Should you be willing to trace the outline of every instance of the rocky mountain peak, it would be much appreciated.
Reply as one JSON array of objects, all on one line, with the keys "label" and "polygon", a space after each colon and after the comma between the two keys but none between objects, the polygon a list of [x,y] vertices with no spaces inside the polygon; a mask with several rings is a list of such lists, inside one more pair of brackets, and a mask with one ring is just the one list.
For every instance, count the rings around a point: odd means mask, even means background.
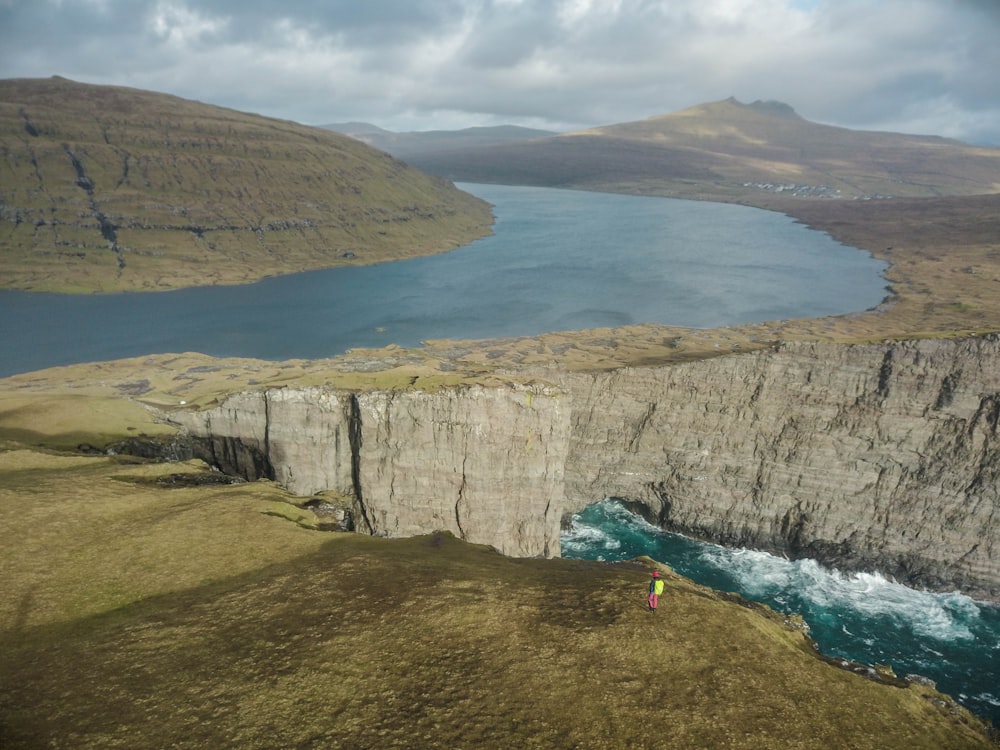
[{"label": "rocky mountain peak", "polygon": [[798,119],[802,119],[794,109],[793,107],[786,103],[774,100],[757,100],[745,106],[762,113],[777,116]]}]

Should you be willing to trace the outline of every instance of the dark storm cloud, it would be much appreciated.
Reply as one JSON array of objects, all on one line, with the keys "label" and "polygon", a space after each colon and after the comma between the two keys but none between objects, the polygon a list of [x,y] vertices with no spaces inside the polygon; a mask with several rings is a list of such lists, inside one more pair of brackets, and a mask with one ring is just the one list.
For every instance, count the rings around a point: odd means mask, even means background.
[{"label": "dark storm cloud", "polygon": [[41,77],[57,74],[88,82],[136,86],[308,123],[363,119],[396,130],[443,128],[506,122],[565,129],[638,119],[733,95],[742,100],[777,99],[790,103],[806,118],[853,127],[933,133],[1000,144],[1000,89],[994,72],[1000,69],[1000,3],[995,0],[364,0],[0,0],[0,77]]}]

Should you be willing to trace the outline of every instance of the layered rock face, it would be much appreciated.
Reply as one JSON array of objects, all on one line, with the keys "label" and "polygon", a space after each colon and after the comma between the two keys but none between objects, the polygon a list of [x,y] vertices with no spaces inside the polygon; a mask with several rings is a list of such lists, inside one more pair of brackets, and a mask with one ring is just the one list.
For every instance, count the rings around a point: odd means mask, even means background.
[{"label": "layered rock face", "polygon": [[295,494],[307,495],[327,489],[354,497],[356,523],[367,534],[407,536],[443,529],[471,542],[492,545],[505,554],[520,556],[558,556],[560,516],[563,508],[563,464],[568,450],[570,409],[568,400],[552,387],[496,387],[469,387],[432,393],[419,391],[348,393],[319,388],[275,389],[234,394],[217,408],[181,417],[192,434],[202,439],[204,457],[224,470],[251,478],[271,477]]},{"label": "layered rock face", "polygon": [[345,393],[320,388],[278,389],[234,395],[215,409],[187,416],[189,432],[204,439],[212,463],[251,478],[269,476],[300,495],[330,488],[354,497],[360,527],[371,534],[408,535],[443,529],[514,555],[557,555],[560,517],[606,497],[618,497],[643,507],[648,517],[666,528],[720,542],[815,558],[846,568],[876,569],[928,588],[958,588],[978,596],[1000,599],[1000,448],[1000,336],[952,341],[921,341],[871,345],[797,344],[677,365],[589,374],[566,373],[551,387],[471,387],[436,391]]},{"label": "layered rock face", "polygon": [[743,545],[798,557],[809,556],[846,568],[875,569],[930,588],[958,588],[987,598],[1000,598],[1000,449],[997,432],[1000,415],[1000,341],[996,336],[958,341],[924,341],[874,345],[787,344],[775,350],[727,356],[683,365],[565,378],[574,403],[571,446],[566,465],[568,511],[608,496],[644,504],[650,518],[664,527],[731,545]]}]

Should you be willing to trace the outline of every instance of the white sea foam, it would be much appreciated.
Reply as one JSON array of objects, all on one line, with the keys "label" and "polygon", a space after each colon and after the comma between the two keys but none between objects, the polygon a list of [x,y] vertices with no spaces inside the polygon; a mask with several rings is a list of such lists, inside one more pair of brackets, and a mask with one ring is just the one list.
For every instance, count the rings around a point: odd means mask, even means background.
[{"label": "white sea foam", "polygon": [[612,551],[621,549],[622,543],[619,538],[623,533],[646,537],[654,537],[665,534],[664,531],[648,523],[640,516],[629,511],[618,502],[605,502],[601,507],[606,516],[605,527],[585,522],[579,513],[572,516],[568,527],[561,532],[561,545],[565,553],[573,554],[588,551],[600,555],[600,550]]},{"label": "white sea foam", "polygon": [[569,528],[563,531],[561,535],[561,545],[564,551],[571,551],[585,549],[596,549],[613,550],[621,547],[620,541],[610,534],[596,526],[585,524],[574,517]]},{"label": "white sea foam", "polygon": [[935,649],[931,648],[925,642],[919,644],[921,651],[928,653],[937,658],[944,658],[944,654],[942,652]]},{"label": "white sea foam", "polygon": [[639,515],[630,511],[619,502],[605,500],[604,507],[609,519],[619,526],[644,535],[652,537],[660,536],[665,533],[662,529],[649,523]]},{"label": "white sea foam", "polygon": [[984,692],[974,696],[975,700],[995,706],[1000,707],[1000,696],[995,695]]},{"label": "white sea foam", "polygon": [[1000,610],[986,603],[977,602],[957,592],[938,594],[909,588],[881,575],[869,573],[843,573],[808,559],[794,561],[761,552],[728,548],[684,539],[649,524],[617,502],[603,502],[578,515],[562,536],[564,554],[602,560],[649,554],[674,566],[678,571],[710,586],[738,592],[749,599],[768,602],[780,611],[799,612],[806,618],[819,645],[827,653],[868,663],[888,663],[909,673],[926,675],[981,714],[997,720],[1000,698],[997,691],[1000,648]]},{"label": "white sea foam", "polygon": [[910,588],[877,574],[867,573],[846,574],[834,569],[829,569],[810,559],[792,561],[762,552],[740,549],[708,548],[703,555],[703,561],[731,573],[748,596],[780,596],[781,592],[793,591],[816,607],[828,611],[841,608],[850,609],[868,618],[882,617],[895,620],[908,626],[917,635],[942,641],[974,639],[974,635],[966,623],[979,617],[979,605],[973,600],[959,593],[939,594]]}]

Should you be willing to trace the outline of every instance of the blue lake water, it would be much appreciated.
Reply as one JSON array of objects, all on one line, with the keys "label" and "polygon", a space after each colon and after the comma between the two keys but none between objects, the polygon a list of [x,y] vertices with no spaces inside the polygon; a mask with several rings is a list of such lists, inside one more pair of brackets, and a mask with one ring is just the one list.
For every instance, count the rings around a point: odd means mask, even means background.
[{"label": "blue lake water", "polygon": [[787,614],[800,613],[811,627],[811,634],[824,654],[868,664],[890,664],[897,675],[918,674],[935,681],[939,689],[1000,728],[1000,607],[978,602],[958,593],[932,593],[908,588],[876,574],[842,574],[810,560],[791,561],[765,553],[743,549],[729,549],[688,539],[652,526],[614,500],[604,500],[575,515],[561,538],[563,557],[617,561],[645,555],[670,565],[676,572],[713,589],[734,592]]},{"label": "blue lake water", "polygon": [[732,205],[538,188],[464,184],[460,187],[495,204],[495,234],[449,253],[374,266],[301,273],[234,287],[207,287],[155,293],[63,295],[0,291],[0,377],[57,365],[161,353],[194,351],[216,356],[242,356],[274,360],[336,356],[353,347],[414,346],[427,339],[504,337],[648,322],[704,328],[781,319],[842,314],[874,307],[886,296],[885,264],[777,213]]}]

